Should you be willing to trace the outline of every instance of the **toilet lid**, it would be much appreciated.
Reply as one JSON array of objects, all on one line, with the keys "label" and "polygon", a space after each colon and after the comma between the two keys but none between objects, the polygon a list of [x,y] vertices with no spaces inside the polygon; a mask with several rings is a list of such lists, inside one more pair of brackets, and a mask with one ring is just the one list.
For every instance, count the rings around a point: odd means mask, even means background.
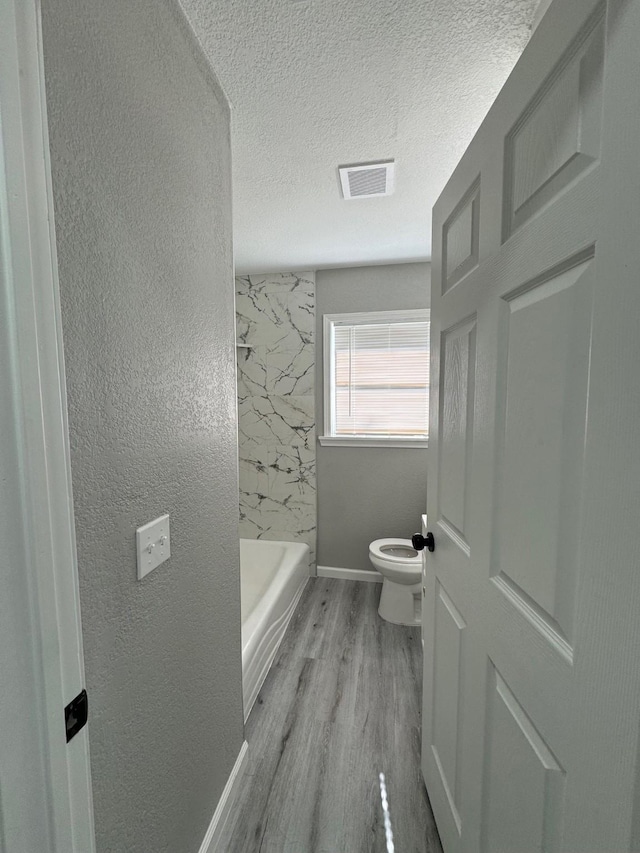
[{"label": "toilet lid", "polygon": [[399,565],[414,566],[421,563],[421,554],[413,548],[411,540],[397,538],[378,539],[370,544],[369,551],[380,558],[391,561]]}]

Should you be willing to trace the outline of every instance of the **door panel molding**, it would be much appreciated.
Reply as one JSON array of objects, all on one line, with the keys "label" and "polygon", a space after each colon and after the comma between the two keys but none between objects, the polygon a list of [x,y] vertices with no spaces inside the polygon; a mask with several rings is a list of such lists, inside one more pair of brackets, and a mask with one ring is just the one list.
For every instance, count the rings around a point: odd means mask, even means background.
[{"label": "door panel molding", "polygon": [[443,226],[442,235],[443,294],[455,285],[478,265],[479,255],[480,211],[480,176],[478,176],[464,194]]},{"label": "door panel molding", "polygon": [[497,588],[538,628],[571,663],[573,656],[573,624],[580,558],[578,534],[581,502],[570,497],[581,494],[586,426],[594,277],[592,263],[596,248],[592,246],[533,279],[503,294],[499,304],[495,433],[495,493],[490,574]]},{"label": "door panel molding", "polygon": [[491,661],[488,685],[485,744],[486,743],[483,821],[481,850],[485,853],[492,851],[523,850],[543,850],[547,853],[558,853],[561,839],[566,773],[529,716]]},{"label": "door panel molding", "polygon": [[439,468],[442,473],[438,503],[440,514],[438,524],[445,534],[460,547],[466,557],[470,557],[470,546],[467,536],[468,500],[468,487],[472,456],[473,413],[475,402],[476,349],[475,342],[476,316],[473,315],[440,334],[440,348],[442,364],[440,384]]},{"label": "door panel molding", "polygon": [[599,157],[600,151],[604,25],[605,3],[601,2],[509,132],[505,140],[503,243],[521,225],[555,197]]}]

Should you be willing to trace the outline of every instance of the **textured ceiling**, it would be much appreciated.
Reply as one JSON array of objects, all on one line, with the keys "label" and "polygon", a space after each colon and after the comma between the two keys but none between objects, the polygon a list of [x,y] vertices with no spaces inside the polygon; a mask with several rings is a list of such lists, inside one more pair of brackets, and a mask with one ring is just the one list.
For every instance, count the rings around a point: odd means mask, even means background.
[{"label": "textured ceiling", "polygon": [[[430,209],[528,40],[537,0],[180,0],[233,106],[234,238],[238,272],[261,272],[430,258]],[[340,196],[337,165],[396,158],[396,191],[391,197],[345,201]]]}]

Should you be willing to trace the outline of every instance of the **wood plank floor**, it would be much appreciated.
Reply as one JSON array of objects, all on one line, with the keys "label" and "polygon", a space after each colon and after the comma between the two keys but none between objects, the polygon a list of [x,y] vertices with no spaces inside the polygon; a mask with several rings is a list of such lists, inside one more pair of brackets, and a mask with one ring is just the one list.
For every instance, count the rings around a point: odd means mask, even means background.
[{"label": "wood plank floor", "polygon": [[420,770],[421,647],[419,629],[391,625],[378,618],[377,607],[380,589],[379,584],[312,578],[308,584],[245,728],[250,752],[241,796],[220,848],[231,853],[383,853],[386,847],[377,774],[385,772],[396,853],[442,853]]}]

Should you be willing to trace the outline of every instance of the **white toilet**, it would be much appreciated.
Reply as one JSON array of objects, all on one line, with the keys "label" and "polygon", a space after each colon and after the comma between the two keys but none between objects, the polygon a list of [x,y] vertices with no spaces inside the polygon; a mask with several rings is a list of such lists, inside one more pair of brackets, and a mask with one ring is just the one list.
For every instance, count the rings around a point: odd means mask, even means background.
[{"label": "white toilet", "polygon": [[413,548],[411,539],[377,539],[369,545],[369,555],[371,563],[384,576],[378,613],[384,620],[397,624],[414,626],[421,624],[421,589],[422,555]]}]

